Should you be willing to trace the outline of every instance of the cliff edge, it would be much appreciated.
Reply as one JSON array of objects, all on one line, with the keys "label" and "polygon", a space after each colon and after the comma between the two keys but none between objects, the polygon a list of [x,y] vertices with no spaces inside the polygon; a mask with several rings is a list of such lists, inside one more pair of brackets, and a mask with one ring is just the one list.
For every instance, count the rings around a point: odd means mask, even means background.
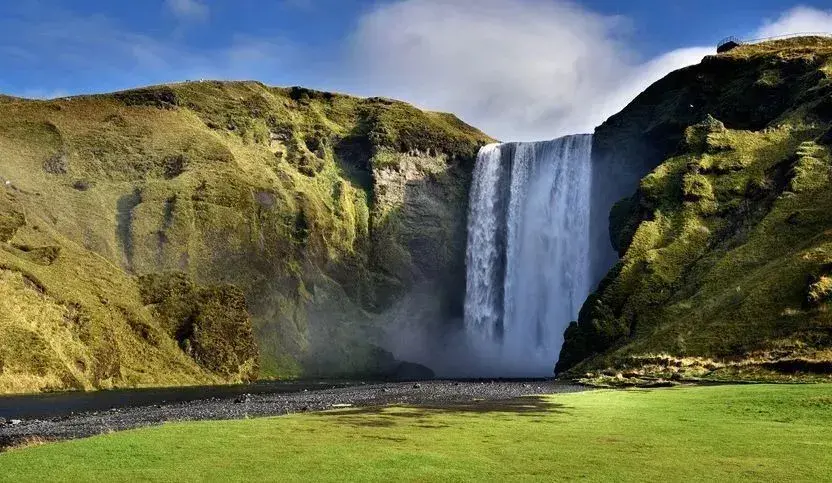
[{"label": "cliff edge", "polygon": [[[579,320],[569,327],[555,372],[570,377],[615,376],[677,378],[809,379],[827,377],[832,370],[832,239],[829,231],[832,225],[832,38],[806,37],[742,46],[720,55],[706,57],[701,64],[676,71],[653,85],[596,130],[593,161],[601,169],[639,179],[637,190],[611,206],[608,240],[595,232],[596,247],[615,247],[620,258],[582,308]],[[615,193],[615,179],[599,180]]]}]

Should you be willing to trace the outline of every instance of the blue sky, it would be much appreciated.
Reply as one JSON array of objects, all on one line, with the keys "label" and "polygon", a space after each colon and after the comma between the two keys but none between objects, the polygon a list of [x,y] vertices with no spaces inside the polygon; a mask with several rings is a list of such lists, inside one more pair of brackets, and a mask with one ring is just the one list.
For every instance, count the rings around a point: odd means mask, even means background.
[{"label": "blue sky", "polygon": [[[618,1],[614,0],[588,0],[581,3],[588,8],[606,13],[624,15],[634,22],[634,42],[645,54],[655,55],[667,50],[692,45],[710,45],[727,36],[752,37],[764,21],[774,21],[785,13],[799,6],[821,10],[832,10],[832,1],[826,0],[801,2],[778,0],[679,0],[675,1],[637,0]],[[824,31],[832,31],[831,25]]]},{"label": "blue sky", "polygon": [[29,97],[50,97],[116,90],[141,85],[200,78],[255,79],[274,85],[299,85],[358,94],[398,97],[430,109],[450,110],[501,139],[536,139],[591,129],[651,83],[673,69],[699,61],[724,36],[754,37],[805,31],[832,32],[832,5],[827,1],[745,1],[551,0],[156,0],[127,1],[83,0],[23,0],[0,4],[0,92]]}]

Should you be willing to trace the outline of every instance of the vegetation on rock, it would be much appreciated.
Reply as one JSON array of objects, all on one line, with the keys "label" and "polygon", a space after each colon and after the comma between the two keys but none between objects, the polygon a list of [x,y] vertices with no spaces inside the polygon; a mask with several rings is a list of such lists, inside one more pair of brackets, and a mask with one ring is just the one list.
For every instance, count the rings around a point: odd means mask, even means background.
[{"label": "vegetation on rock", "polygon": [[155,318],[180,347],[203,368],[226,378],[247,381],[257,378],[257,349],[244,295],[233,285],[221,285],[204,288],[196,287],[186,274],[180,273],[149,274],[140,278],[140,289],[144,305],[153,306],[152,312]]},{"label": "vegetation on rock", "polygon": [[234,382],[258,376],[287,377],[306,373],[354,374],[378,363],[372,359],[384,320],[377,315],[392,307],[417,283],[432,285],[440,300],[454,300],[464,257],[465,200],[477,149],[491,139],[448,114],[425,112],[403,103],[385,99],[364,99],[297,88],[272,88],[256,82],[197,82],[145,88],[111,94],[36,101],[3,97],[0,126],[0,282],[9,311],[0,311],[0,338],[9,341],[0,352],[0,392],[124,386]]},{"label": "vegetation on rock", "polygon": [[832,209],[832,161],[829,135],[832,117],[832,40],[805,38],[738,47],[728,53],[706,58],[701,64],[674,72],[648,89],[619,114],[600,127],[596,133],[599,158],[638,155],[632,162],[652,168],[633,197],[618,203],[611,214],[611,238],[622,257],[581,309],[580,319],[569,327],[556,372],[572,375],[601,371],[611,375],[629,372],[635,376],[767,378],[788,373],[832,373],[832,318],[829,311]]}]

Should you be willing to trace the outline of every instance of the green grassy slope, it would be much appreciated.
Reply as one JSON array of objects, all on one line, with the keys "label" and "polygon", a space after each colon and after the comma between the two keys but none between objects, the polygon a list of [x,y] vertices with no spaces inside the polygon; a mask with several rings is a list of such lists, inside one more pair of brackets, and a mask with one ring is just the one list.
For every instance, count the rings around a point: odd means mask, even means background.
[{"label": "green grassy slope", "polygon": [[378,316],[403,298],[417,283],[432,283],[440,293],[455,294],[464,250],[464,205],[473,161],[480,146],[491,139],[449,114],[424,112],[403,103],[380,98],[363,99],[296,88],[271,88],[255,82],[193,82],[101,95],[41,101],[5,98],[0,113],[0,303],[9,307],[0,314],[0,359],[0,393],[72,388],[229,382],[255,377],[372,371],[380,356],[371,344],[382,321]]},{"label": "green grassy slope", "polygon": [[637,153],[637,161],[656,168],[642,179],[637,193],[615,205],[610,216],[612,241],[623,257],[583,307],[579,321],[568,328],[558,370],[571,376],[602,372],[611,375],[678,377],[825,377],[832,372],[832,332],[830,268],[832,264],[832,155],[832,40],[807,38],[744,46],[673,74],[654,85],[599,130],[599,155],[608,160]]},{"label": "green grassy slope", "polygon": [[832,463],[832,444],[828,436],[832,426],[832,399],[827,385],[792,385],[699,387],[641,391],[602,391],[432,408],[391,407],[240,421],[187,423],[169,425],[11,451],[0,455],[0,481],[252,481],[543,481],[581,479],[591,481],[827,481]]}]

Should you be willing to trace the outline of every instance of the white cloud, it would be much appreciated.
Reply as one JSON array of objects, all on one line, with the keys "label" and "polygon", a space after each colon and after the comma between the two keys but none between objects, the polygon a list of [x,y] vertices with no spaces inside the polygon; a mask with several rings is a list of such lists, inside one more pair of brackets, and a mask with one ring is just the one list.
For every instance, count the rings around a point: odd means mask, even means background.
[{"label": "white cloud", "polygon": [[166,0],[166,6],[172,13],[182,20],[195,21],[206,21],[209,15],[209,7],[198,0]]},{"label": "white cloud", "polygon": [[754,33],[755,38],[765,38],[791,34],[806,33],[825,33],[832,34],[832,10],[822,10],[805,6],[798,6],[783,13],[780,17],[773,21],[766,21],[763,26]]},{"label": "white cloud", "polygon": [[402,0],[395,3],[380,6],[362,18],[351,40],[353,68],[364,93],[407,99],[422,107],[452,111],[492,135],[505,140],[545,139],[576,132],[587,132],[621,108],[648,85],[674,69],[697,62],[714,48],[692,48],[672,52],[644,63],[626,44],[631,25],[623,18],[598,15],[568,1],[534,0]]}]

